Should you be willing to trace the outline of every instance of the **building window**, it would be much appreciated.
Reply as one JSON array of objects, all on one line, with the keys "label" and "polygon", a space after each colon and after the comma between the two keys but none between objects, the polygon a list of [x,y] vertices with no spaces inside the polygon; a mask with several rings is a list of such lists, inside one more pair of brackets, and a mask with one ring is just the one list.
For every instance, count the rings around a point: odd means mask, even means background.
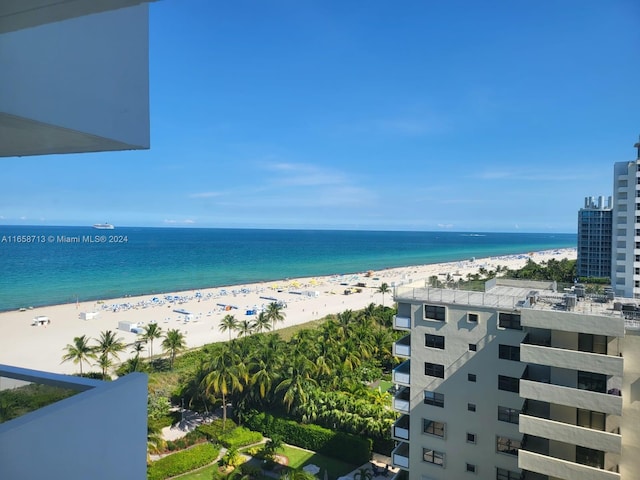
[{"label": "building window", "polygon": [[499,358],[502,359],[517,361],[520,361],[520,347],[516,346],[500,344],[499,347]]},{"label": "building window", "polygon": [[444,378],[444,365],[425,362],[425,375],[441,378]]},{"label": "building window", "polygon": [[466,471],[472,473],[476,473],[476,465],[471,464],[467,463],[466,466]]},{"label": "building window", "polygon": [[499,327],[507,329],[513,329],[522,330],[521,323],[521,319],[520,314],[512,313],[507,313],[499,312]]},{"label": "building window", "polygon": [[468,381],[471,382],[476,382],[476,374],[468,374]]},{"label": "building window", "polygon": [[472,313],[468,313],[467,320],[472,323],[478,323],[478,321],[479,315],[477,314]]},{"label": "building window", "polygon": [[425,448],[423,448],[423,461],[434,464],[440,466],[444,466],[445,453],[436,451]]},{"label": "building window", "polygon": [[472,403],[468,403],[467,407],[468,411],[472,412],[476,412],[476,404]]},{"label": "building window", "polygon": [[500,390],[512,392],[519,393],[519,379],[514,377],[499,375],[498,378],[498,389]]},{"label": "building window", "polygon": [[580,446],[576,446],[576,463],[589,466],[595,468],[604,469],[604,452]]},{"label": "building window", "polygon": [[578,371],[578,389],[586,390],[596,392],[602,393],[606,393],[606,375],[602,374],[594,373],[590,372]]},{"label": "building window", "polygon": [[607,354],[607,336],[579,333],[578,344],[578,351],[602,354]]},{"label": "building window", "polygon": [[441,321],[445,321],[445,315],[446,309],[442,306],[428,305],[424,305],[424,313],[425,319]]},{"label": "building window", "polygon": [[469,351],[471,351],[476,352],[477,350],[477,345],[475,344],[469,344],[469,348],[468,346]]},{"label": "building window", "polygon": [[517,472],[511,471],[501,468],[497,468],[496,473],[496,480],[521,480],[522,476],[521,474]]},{"label": "building window", "polygon": [[424,404],[430,405],[443,408],[444,406],[444,394],[431,391],[424,391]]},{"label": "building window", "polygon": [[520,410],[501,406],[498,406],[498,420],[501,421],[515,424],[519,424],[519,418]]},{"label": "building window", "polygon": [[427,419],[423,419],[423,433],[432,435],[440,437],[445,437],[445,423],[431,420]]},{"label": "building window", "polygon": [[433,348],[444,349],[445,347],[445,337],[437,335],[425,334],[425,346]]},{"label": "building window", "polygon": [[496,446],[497,452],[512,455],[516,455],[521,446],[521,442],[519,440],[513,439],[507,437],[497,436],[496,439]]},{"label": "building window", "polygon": [[606,416],[604,413],[581,409],[577,409],[577,419],[576,424],[579,426],[596,430],[604,431],[606,423]]},{"label": "building window", "polygon": [[476,434],[472,433],[467,433],[466,435],[466,439],[467,443],[471,443],[475,444],[476,442]]}]

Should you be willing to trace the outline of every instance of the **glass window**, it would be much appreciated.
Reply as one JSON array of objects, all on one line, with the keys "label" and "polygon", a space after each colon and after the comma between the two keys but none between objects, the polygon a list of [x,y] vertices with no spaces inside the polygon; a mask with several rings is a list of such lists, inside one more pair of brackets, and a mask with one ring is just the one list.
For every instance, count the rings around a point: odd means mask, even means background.
[{"label": "glass window", "polygon": [[499,375],[498,378],[498,389],[500,390],[512,392],[519,393],[519,379],[514,377]]},{"label": "glass window", "polygon": [[425,319],[441,321],[445,321],[445,307],[441,306],[429,305],[424,305],[424,309]]},{"label": "glass window", "polygon": [[516,455],[521,446],[521,442],[519,440],[513,439],[507,437],[497,436],[496,439],[496,448],[498,452],[512,455]]},{"label": "glass window", "polygon": [[517,361],[520,361],[520,347],[516,346],[500,344],[499,347],[499,358],[502,359]]},{"label": "glass window", "polygon": [[423,461],[444,467],[444,463],[445,453],[436,451],[425,448],[423,448]]},{"label": "glass window", "polygon": [[470,313],[468,313],[468,322],[477,323],[479,318],[478,314]]},{"label": "glass window", "polygon": [[468,411],[475,412],[476,412],[476,404],[470,403],[468,403],[468,407],[467,405]]},{"label": "glass window", "polygon": [[596,430],[604,431],[606,424],[606,417],[604,413],[598,412],[582,409],[577,409],[577,420],[576,424],[579,426]]},{"label": "glass window", "polygon": [[444,394],[431,391],[424,391],[424,404],[430,405],[443,408],[444,406]]},{"label": "glass window", "polygon": [[467,443],[476,443],[476,434],[472,433],[467,433],[466,435],[466,439]]},{"label": "glass window", "polygon": [[607,336],[580,333],[579,336],[578,349],[579,351],[603,354],[607,354]]},{"label": "glass window", "polygon": [[445,423],[431,420],[427,419],[423,419],[423,433],[433,435],[440,437],[445,437]]},{"label": "glass window", "polygon": [[468,374],[468,381],[472,382],[476,382],[476,374]]},{"label": "glass window", "polygon": [[477,351],[477,345],[475,344],[469,344],[469,351],[473,351],[473,352]]},{"label": "glass window", "polygon": [[604,469],[604,452],[580,446],[576,446],[576,463],[581,463],[579,464],[590,466],[595,468]]},{"label": "glass window", "polygon": [[444,378],[444,365],[425,362],[425,375],[432,376],[440,378]]},{"label": "glass window", "polygon": [[497,468],[496,473],[496,480],[521,480],[521,474],[517,472],[511,471],[501,468]]},{"label": "glass window", "polygon": [[508,407],[498,406],[498,420],[501,421],[515,424],[519,424],[519,418],[520,410]]},{"label": "glass window", "polygon": [[499,315],[499,327],[509,329],[513,329],[522,330],[521,323],[520,314],[512,313],[505,313],[501,312]]},{"label": "glass window", "polygon": [[476,473],[476,466],[472,464],[467,463],[466,466],[466,470],[467,472]]},{"label": "glass window", "polygon": [[425,346],[433,348],[444,349],[445,347],[445,337],[437,335],[425,334]]},{"label": "glass window", "polygon": [[596,392],[602,393],[606,393],[606,375],[602,374],[594,373],[590,372],[578,371],[578,389],[586,390]]}]

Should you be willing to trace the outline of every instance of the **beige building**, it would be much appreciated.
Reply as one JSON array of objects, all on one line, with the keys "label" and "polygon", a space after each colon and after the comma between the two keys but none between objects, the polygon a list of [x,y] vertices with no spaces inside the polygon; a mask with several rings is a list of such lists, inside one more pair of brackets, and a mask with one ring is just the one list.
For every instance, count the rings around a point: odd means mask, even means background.
[{"label": "beige building", "polygon": [[393,464],[408,473],[407,478],[421,480],[478,478],[503,480],[526,479],[606,480],[638,478],[640,469],[640,323],[635,318],[635,307],[621,301],[585,296],[582,291],[559,293],[553,283],[495,279],[487,283],[485,292],[439,289],[418,285],[397,287],[395,294],[399,309],[394,321],[395,329],[407,331],[407,335],[394,345],[394,354],[407,359],[393,371],[393,380],[401,387],[394,399],[394,408],[402,414],[393,426],[392,435],[398,443],[392,454]]}]

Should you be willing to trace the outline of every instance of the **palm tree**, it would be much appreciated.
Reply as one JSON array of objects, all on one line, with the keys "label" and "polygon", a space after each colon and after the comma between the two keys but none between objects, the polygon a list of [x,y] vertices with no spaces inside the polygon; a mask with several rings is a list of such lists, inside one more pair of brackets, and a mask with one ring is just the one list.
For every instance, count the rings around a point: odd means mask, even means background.
[{"label": "palm tree", "polygon": [[279,383],[275,389],[276,393],[284,391],[282,402],[287,407],[287,411],[290,411],[292,406],[306,402],[308,398],[307,391],[308,387],[316,383],[310,376],[312,364],[308,359],[301,355],[296,355],[285,370],[284,380]]},{"label": "palm tree", "polygon": [[216,394],[220,394],[222,398],[223,416],[223,430],[225,430],[227,414],[227,395],[231,395],[237,392],[241,392],[248,381],[248,375],[245,367],[240,357],[233,352],[229,344],[224,344],[224,347],[215,352],[209,362],[206,369],[209,373],[204,377],[201,384],[207,395]]},{"label": "palm tree", "polygon": [[382,304],[384,307],[384,297],[385,293],[387,293],[391,292],[391,290],[388,285],[387,283],[383,283],[378,287],[377,292],[382,294]]},{"label": "palm tree", "polygon": [[153,355],[153,341],[162,337],[162,330],[160,326],[156,323],[149,323],[144,327],[144,331],[142,337],[146,341],[148,341],[150,345],[149,354],[150,359]]},{"label": "palm tree", "polygon": [[186,347],[186,342],[184,334],[177,329],[170,329],[166,334],[162,344],[163,350],[170,352],[170,369],[173,369],[174,360],[177,353],[184,350]]},{"label": "palm tree", "polygon": [[248,320],[244,319],[238,323],[238,327],[237,328],[239,337],[246,336],[248,336],[252,334],[254,330],[254,324]]},{"label": "palm tree", "polygon": [[314,480],[317,478],[312,474],[301,469],[291,469],[283,474],[280,478],[280,480]]},{"label": "palm tree", "polygon": [[82,375],[83,371],[82,367],[83,361],[89,362],[87,361],[97,358],[93,348],[89,344],[89,340],[85,335],[78,337],[74,337],[73,344],[69,344],[65,347],[66,353],[62,358],[62,362],[71,361],[80,365],[80,375]]},{"label": "palm tree", "polygon": [[282,438],[274,434],[271,439],[268,440],[263,448],[263,452],[268,459],[274,460],[277,453],[277,451],[281,450],[284,445]]},{"label": "palm tree", "polygon": [[283,307],[279,304],[274,301],[267,306],[266,313],[267,318],[271,321],[273,326],[271,330],[275,330],[275,326],[276,322],[283,322],[285,319],[285,315],[282,311]]},{"label": "palm tree", "polygon": [[258,333],[260,333],[264,330],[271,330],[272,328],[271,321],[265,312],[260,312],[256,320],[253,324],[253,326]]},{"label": "palm tree", "polygon": [[219,329],[222,332],[229,331],[229,341],[231,341],[231,336],[232,332],[238,330],[238,322],[236,318],[230,314],[226,314],[220,322]]},{"label": "palm tree", "polygon": [[365,467],[361,467],[354,475],[354,480],[372,480],[373,478],[373,472],[369,469]]},{"label": "palm tree", "polygon": [[106,378],[107,369],[113,364],[111,357],[119,359],[118,354],[126,348],[121,338],[116,338],[116,334],[108,329],[107,331],[101,332],[100,337],[98,340],[98,344],[95,348],[95,352],[99,354],[98,361],[99,364],[102,369],[103,378]]}]

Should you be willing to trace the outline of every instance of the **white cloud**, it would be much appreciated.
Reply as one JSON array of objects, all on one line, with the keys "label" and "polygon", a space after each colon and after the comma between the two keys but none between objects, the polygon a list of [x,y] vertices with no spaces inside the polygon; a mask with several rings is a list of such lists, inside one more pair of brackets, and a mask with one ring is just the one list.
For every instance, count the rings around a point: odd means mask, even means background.
[{"label": "white cloud", "polygon": [[454,225],[452,224],[439,224],[437,225],[439,228],[450,229],[454,227]]},{"label": "white cloud", "polygon": [[164,223],[172,225],[177,224],[193,224],[197,223],[194,220],[190,219],[179,220],[171,219],[164,219]]},{"label": "white cloud", "polygon": [[218,192],[213,191],[209,192],[205,192],[193,193],[188,196],[191,198],[210,198],[222,196],[223,194],[222,192]]}]

